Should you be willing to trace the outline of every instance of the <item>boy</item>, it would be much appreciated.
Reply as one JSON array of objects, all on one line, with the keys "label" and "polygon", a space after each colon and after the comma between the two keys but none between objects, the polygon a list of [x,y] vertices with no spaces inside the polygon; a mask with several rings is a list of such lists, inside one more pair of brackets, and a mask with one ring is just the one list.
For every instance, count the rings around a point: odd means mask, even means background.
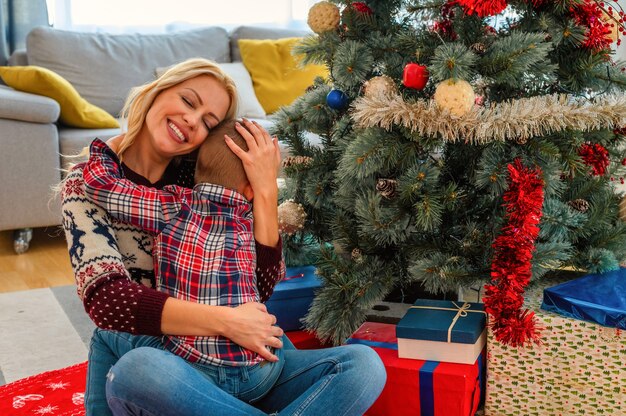
[{"label": "boy", "polygon": [[[233,306],[259,301],[255,271],[256,260],[251,201],[253,193],[240,160],[228,147],[223,140],[225,133],[243,149],[247,150],[245,139],[234,129],[234,122],[227,122],[211,132],[199,149],[193,189],[170,185],[161,190],[138,185],[122,177],[117,155],[100,140],[95,140],[90,147],[90,157],[83,171],[87,195],[115,218],[135,225],[155,235],[153,254],[158,289],[178,298],[214,305]],[[165,335],[162,342],[165,348],[187,360],[196,364],[238,367],[255,365],[263,360],[261,356],[223,337],[190,337]]]}]

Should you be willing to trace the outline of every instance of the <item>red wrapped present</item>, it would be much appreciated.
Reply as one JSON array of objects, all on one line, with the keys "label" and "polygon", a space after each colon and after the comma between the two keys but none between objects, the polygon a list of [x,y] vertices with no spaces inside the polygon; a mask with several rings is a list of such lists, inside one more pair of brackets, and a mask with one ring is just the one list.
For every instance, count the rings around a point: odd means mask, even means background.
[{"label": "red wrapped present", "polygon": [[298,349],[306,350],[307,349],[316,349],[327,348],[332,346],[332,344],[323,344],[320,340],[316,338],[315,334],[302,330],[297,331],[285,331],[285,334],[294,345]]},{"label": "red wrapped present", "polygon": [[391,416],[410,415],[433,416],[465,416],[475,414],[480,404],[484,390],[485,351],[483,351],[474,364],[461,364],[398,358],[397,341],[395,333],[395,325],[381,323],[365,322],[346,342],[350,344],[358,343],[371,346],[380,356],[387,371],[387,381],[382,393],[374,404],[367,412],[367,416]]}]

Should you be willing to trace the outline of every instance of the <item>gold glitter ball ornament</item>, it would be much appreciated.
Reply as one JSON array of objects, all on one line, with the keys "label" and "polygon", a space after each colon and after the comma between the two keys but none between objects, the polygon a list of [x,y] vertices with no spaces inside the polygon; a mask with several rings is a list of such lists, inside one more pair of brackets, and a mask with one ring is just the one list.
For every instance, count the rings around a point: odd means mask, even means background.
[{"label": "gold glitter ball ornament", "polygon": [[336,5],[327,1],[322,1],[313,5],[309,10],[307,22],[310,28],[316,33],[320,34],[324,32],[334,30],[338,27],[340,20],[340,11]]},{"label": "gold glitter ball ornament", "polygon": [[307,215],[302,205],[290,199],[285,201],[278,206],[278,218],[279,232],[284,234],[291,235],[303,229]]},{"label": "gold glitter ball ornament", "polygon": [[437,105],[442,109],[448,110],[452,114],[456,116],[462,116],[471,110],[475,103],[475,93],[472,87],[467,81],[461,80],[456,80],[451,78],[440,82],[437,87],[433,98]]},{"label": "gold glitter ball ornament", "polygon": [[367,97],[375,97],[379,96],[386,97],[392,96],[393,94],[397,92],[397,87],[395,83],[392,78],[386,75],[379,76],[375,76],[364,83],[364,95]]}]

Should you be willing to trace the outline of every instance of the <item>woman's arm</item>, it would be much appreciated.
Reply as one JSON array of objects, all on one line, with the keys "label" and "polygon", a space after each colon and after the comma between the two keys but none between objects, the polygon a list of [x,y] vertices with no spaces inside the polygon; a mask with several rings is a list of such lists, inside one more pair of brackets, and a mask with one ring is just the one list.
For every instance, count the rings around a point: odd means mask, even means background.
[{"label": "woman's arm", "polygon": [[[236,308],[214,307],[172,298],[166,294],[132,281],[123,260],[108,214],[86,197],[83,176],[84,164],[73,168],[61,185],[63,222],[71,263],[75,276],[78,294],[88,314],[98,327],[144,335],[161,335],[166,332],[175,335],[205,336],[222,335],[258,353],[268,360],[277,359],[264,347],[268,345],[276,347],[282,346],[278,338],[283,332],[272,325],[276,318],[266,312],[264,305],[252,302]],[[127,257],[137,257],[145,261],[138,265],[146,273],[152,270],[152,257],[150,253],[150,245],[146,245],[141,237],[147,236],[138,232],[128,236],[119,236],[120,241],[124,238],[128,244],[132,243],[141,248]],[[122,227],[128,232],[128,227]]]},{"label": "woman's arm", "polygon": [[[98,327],[148,335],[160,335],[161,314],[167,295],[132,281],[121,255],[118,242],[109,217],[105,211],[90,201],[85,194],[85,187],[82,173],[84,165],[80,164],[73,168],[61,184],[62,214],[62,224],[65,232],[71,264],[74,272],[78,295],[90,317]],[[150,238],[144,234],[137,232],[127,239],[129,244],[136,244],[137,250],[129,256],[133,258],[136,267],[148,273],[152,271],[152,258],[149,251],[151,245],[140,237]],[[132,233],[131,227],[126,227],[128,233]]]},{"label": "woman's arm", "polygon": [[277,177],[280,166],[280,149],[276,138],[272,138],[266,130],[257,123],[243,119],[243,125],[236,125],[238,131],[246,141],[248,148],[247,153],[227,137],[226,142],[230,149],[241,159],[254,193],[253,204],[254,230],[257,252],[257,285],[262,302],[267,300],[272,293],[276,283],[285,277],[285,266],[282,254],[282,243],[278,230],[278,196]]}]

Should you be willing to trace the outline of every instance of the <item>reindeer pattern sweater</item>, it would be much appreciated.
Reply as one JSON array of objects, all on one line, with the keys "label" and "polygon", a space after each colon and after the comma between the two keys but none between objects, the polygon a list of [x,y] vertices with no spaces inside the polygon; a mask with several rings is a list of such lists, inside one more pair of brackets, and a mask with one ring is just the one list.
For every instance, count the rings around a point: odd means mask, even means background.
[{"label": "reindeer pattern sweater", "polygon": [[[142,335],[161,335],[161,317],[164,305],[169,295],[156,290],[152,255],[153,237],[137,227],[113,219],[101,208],[87,198],[82,174],[84,164],[78,164],[71,169],[61,185],[62,211],[62,225],[65,232],[71,264],[74,272],[78,294],[87,312],[96,325],[103,329],[117,330]],[[276,283],[284,277],[285,268],[282,256],[282,239],[276,247],[269,247],[256,242],[257,260],[256,274],[259,293],[264,295],[260,301],[265,301],[271,294]],[[160,188],[169,184],[192,187],[195,162],[191,159],[186,159],[174,168],[168,167],[162,181],[152,184],[123,165],[125,176],[136,183]]]}]

